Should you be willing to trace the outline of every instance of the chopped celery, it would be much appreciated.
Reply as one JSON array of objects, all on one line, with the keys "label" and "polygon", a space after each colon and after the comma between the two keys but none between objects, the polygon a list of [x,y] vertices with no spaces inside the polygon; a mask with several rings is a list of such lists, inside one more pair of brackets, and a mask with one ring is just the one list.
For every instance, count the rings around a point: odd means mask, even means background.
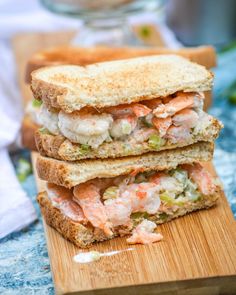
[{"label": "chopped celery", "polygon": [[43,127],[39,129],[39,133],[40,132],[43,134],[50,134],[49,130],[47,128]]},{"label": "chopped celery", "polygon": [[149,215],[147,212],[136,212],[131,214],[131,219],[135,220],[138,219],[148,219]]},{"label": "chopped celery", "polygon": [[161,194],[160,193],[160,197],[161,201],[165,201],[163,202],[170,204],[174,204],[175,200],[166,192],[165,192]]},{"label": "chopped celery", "polygon": [[131,133],[132,129],[132,127],[130,123],[126,121],[122,121],[122,128],[121,126],[122,130],[122,133],[126,135]]},{"label": "chopped celery", "polygon": [[184,188],[185,187],[188,177],[187,172],[183,170],[179,169],[177,169],[173,172],[172,176],[174,177],[180,182],[184,184]]},{"label": "chopped celery", "polygon": [[159,218],[162,220],[166,220],[168,218],[168,214],[164,212],[159,214]]},{"label": "chopped celery", "polygon": [[161,137],[156,134],[152,134],[149,138],[148,143],[151,148],[157,150],[159,150],[161,146],[163,146],[165,144],[165,140],[161,138]]},{"label": "chopped celery", "polygon": [[165,193],[160,194],[160,197],[161,201],[162,201],[170,205],[176,205],[181,206],[185,204],[185,201],[183,197],[180,197],[182,198],[178,200],[178,198],[176,199],[172,198],[167,192],[163,192]]},{"label": "chopped celery", "polygon": [[41,100],[33,99],[32,102],[32,106],[36,108],[38,108],[42,105],[42,101]]},{"label": "chopped celery", "polygon": [[103,199],[106,200],[111,199],[115,199],[118,195],[119,188],[116,186],[110,186],[112,187],[108,187],[105,191],[103,195]]},{"label": "chopped celery", "polygon": [[79,152],[82,156],[83,155],[90,151],[90,146],[86,144],[81,144],[79,148]]},{"label": "chopped celery", "polygon": [[188,199],[189,200],[193,201],[197,201],[201,196],[199,192],[195,190],[195,191],[188,190],[190,191],[187,191],[186,190],[185,195]]}]

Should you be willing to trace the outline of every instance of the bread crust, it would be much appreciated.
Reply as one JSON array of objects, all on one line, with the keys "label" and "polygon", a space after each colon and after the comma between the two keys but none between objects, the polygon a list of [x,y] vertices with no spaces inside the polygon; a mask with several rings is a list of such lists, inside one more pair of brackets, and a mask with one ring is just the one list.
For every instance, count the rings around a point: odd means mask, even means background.
[{"label": "bread crust", "polygon": [[81,109],[82,107],[89,106],[99,108],[151,99],[157,97],[164,97],[172,94],[178,91],[190,92],[195,91],[207,91],[212,88],[213,78],[213,74],[200,65],[193,63],[186,59],[176,55],[160,55],[156,56],[144,57],[101,63],[89,65],[84,67],[76,66],[58,66],[42,68],[33,72],[32,75],[31,89],[36,99],[42,99],[47,106],[61,109],[69,113]]},{"label": "bread crust", "polygon": [[[91,246],[94,242],[98,242],[108,240],[101,230],[96,229],[89,224],[84,225],[75,222],[71,219],[65,216],[58,208],[54,207],[48,197],[46,191],[38,194],[37,200],[40,206],[42,214],[47,224],[54,228],[56,230],[66,239],[70,241],[80,248],[85,248]],[[170,215],[164,220],[157,216],[153,215],[149,219],[157,224],[161,224],[169,221],[197,210],[210,208],[215,205],[217,200],[221,196],[221,191],[217,190],[214,195],[205,196],[202,200],[195,202],[191,203],[191,207],[180,207],[177,211]],[[116,228],[113,236],[108,239],[110,239],[115,237],[119,235],[119,228],[120,227]],[[132,229],[126,230],[125,234],[129,234]]]},{"label": "bread crust", "polygon": [[105,178],[128,174],[137,169],[142,169],[143,171],[158,170],[162,170],[176,168],[179,164],[199,162],[200,161],[210,161],[213,155],[214,145],[213,143],[201,142],[186,147],[152,153],[148,153],[141,156],[136,156],[112,159],[83,160],[81,161],[71,163],[41,156],[38,157],[36,165],[38,176],[43,180],[69,188],[73,187],[79,184],[95,178]]},{"label": "bread crust", "polygon": [[[125,143],[121,141],[114,141],[100,145],[97,149],[86,151],[86,153],[81,153],[79,149],[80,145],[71,142],[67,139],[60,135],[55,136],[50,134],[44,134],[39,131],[35,131],[35,139],[38,150],[40,154],[46,156],[61,160],[68,161],[74,161],[86,159],[107,158],[114,158],[127,156],[140,155],[149,152],[156,151],[150,147],[147,142],[143,143],[136,143],[135,148],[129,149],[125,148]],[[212,117],[212,121],[211,125],[207,128],[205,132],[187,141],[177,144],[171,144],[160,147],[159,151],[169,149],[179,148],[196,143],[200,141],[204,141],[213,142],[217,138],[222,127],[222,124],[216,119]]]},{"label": "bread crust", "polygon": [[31,72],[42,67],[49,66],[66,64],[70,64],[84,66],[90,64],[101,62],[145,56],[169,54],[174,54],[182,56],[192,61],[204,66],[209,69],[216,66],[216,54],[214,48],[210,46],[203,46],[191,48],[181,48],[176,50],[172,49],[155,47],[150,48],[134,47],[122,47],[116,48],[103,46],[86,48],[65,46],[59,46],[38,52],[31,57],[27,64],[26,68],[25,79],[26,83],[31,83]]},{"label": "bread crust", "polygon": [[25,147],[31,150],[37,151],[37,148],[34,135],[37,130],[38,130],[39,126],[40,125],[35,124],[31,119],[30,116],[26,115],[23,120],[22,122],[21,131],[22,139],[22,143],[23,147]]}]

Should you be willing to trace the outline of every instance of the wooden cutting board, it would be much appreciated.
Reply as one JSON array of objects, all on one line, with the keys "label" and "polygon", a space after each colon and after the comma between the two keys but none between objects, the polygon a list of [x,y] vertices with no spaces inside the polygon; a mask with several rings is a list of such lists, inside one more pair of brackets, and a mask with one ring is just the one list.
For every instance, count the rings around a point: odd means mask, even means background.
[{"label": "wooden cutting board", "polygon": [[[119,254],[102,258],[98,261],[90,264],[78,264],[73,261],[73,256],[81,251],[71,243],[65,240],[53,229],[44,223],[45,233],[56,294],[128,294],[168,294],[175,295],[236,294],[236,223],[223,192],[216,208],[204,211],[200,211],[159,226],[159,231],[164,235],[164,240],[158,243],[146,246],[138,245],[132,246],[133,250],[127,251],[128,246],[123,237],[95,245],[89,250],[96,250],[102,252],[108,252],[116,250],[125,250]],[[66,44],[72,37],[73,33],[60,33],[46,34],[27,34],[16,37],[13,43],[18,66],[19,80],[21,85],[22,95],[25,99],[29,99],[31,95],[29,87],[24,84],[24,69],[27,58],[34,52],[43,47],[54,45]],[[38,191],[44,190],[45,183],[39,180],[35,173]],[[32,153],[33,168],[38,153]],[[214,172],[212,164],[207,164],[209,169]]]},{"label": "wooden cutting board", "polygon": [[[164,237],[163,241],[150,245],[127,245],[125,238],[119,238],[92,246],[89,250],[93,250],[103,253],[122,250],[124,252],[108,257],[103,257],[98,261],[87,264],[78,264],[73,261],[74,255],[88,250],[81,250],[60,236],[61,235],[44,222],[44,226],[54,283],[57,294],[123,294],[167,294],[200,295],[236,294],[236,223],[223,192],[217,206],[211,209],[201,211],[182,217],[163,225],[158,226],[158,230]],[[45,183],[36,176],[38,191],[44,191]],[[212,164],[206,163],[208,170],[215,174]],[[37,156],[36,151],[32,156],[34,170]],[[128,247],[134,250],[127,251]]]}]

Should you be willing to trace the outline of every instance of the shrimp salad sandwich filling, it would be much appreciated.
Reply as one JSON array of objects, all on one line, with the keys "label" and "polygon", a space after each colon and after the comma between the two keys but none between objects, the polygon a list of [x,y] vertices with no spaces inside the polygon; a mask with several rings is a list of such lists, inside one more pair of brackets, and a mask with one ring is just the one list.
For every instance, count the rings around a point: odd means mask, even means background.
[{"label": "shrimp salad sandwich filling", "polygon": [[[120,154],[130,155],[139,153],[143,151],[156,151],[177,145],[186,145],[201,140],[213,140],[217,135],[217,131],[212,135],[211,128],[216,120],[202,110],[204,97],[202,93],[185,93],[181,92],[162,99],[159,98],[141,102],[122,105],[100,109],[86,109],[70,114],[60,111],[58,112],[49,110],[43,105],[38,117],[41,124],[44,128],[40,132],[56,135],[61,135],[70,141],[77,154],[84,156],[97,149],[102,150],[103,146],[110,147],[111,152],[114,146],[120,146]],[[207,133],[211,136],[206,137]]]},{"label": "shrimp salad sandwich filling", "polygon": [[222,126],[220,122],[203,111],[204,91],[210,90],[212,85],[212,74],[203,67],[178,56],[164,55],[100,63],[84,67],[74,66],[49,67],[35,71],[32,75],[32,88],[35,99],[43,101],[37,119],[43,127],[36,133],[36,143],[41,154],[64,160],[72,161],[89,158],[96,158],[117,157],[142,154],[146,152],[185,146],[200,141],[213,141],[217,137]]},{"label": "shrimp salad sandwich filling", "polygon": [[156,224],[164,223],[172,219],[198,209],[210,207],[215,204],[220,189],[218,180],[212,176],[209,172],[198,163],[181,165],[176,168],[162,171],[143,171],[134,170],[131,174],[108,178],[93,179],[69,189],[54,184],[48,183],[46,192],[39,194],[38,199],[43,213],[46,218],[47,222],[57,229],[67,238],[79,246],[84,247],[96,241],[108,239],[118,235],[123,235],[132,234],[126,241],[131,244],[138,243],[144,244],[158,241],[162,239],[162,235],[155,232]]}]

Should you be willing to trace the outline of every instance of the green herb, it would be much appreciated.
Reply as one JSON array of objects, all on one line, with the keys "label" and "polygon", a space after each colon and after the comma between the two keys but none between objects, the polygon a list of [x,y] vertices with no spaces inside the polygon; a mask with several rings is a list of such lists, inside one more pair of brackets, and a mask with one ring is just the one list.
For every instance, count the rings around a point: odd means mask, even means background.
[{"label": "green herb", "polygon": [[143,26],[139,29],[139,33],[141,37],[146,39],[150,37],[152,32],[151,28],[148,26]]},{"label": "green herb", "polygon": [[222,94],[223,97],[227,97],[230,103],[235,104],[236,104],[236,79]]},{"label": "green herb", "polygon": [[79,153],[83,155],[87,153],[91,150],[91,147],[89,145],[85,144],[81,144],[79,148]]},{"label": "green herb", "polygon": [[161,138],[161,137],[156,134],[152,134],[149,138],[148,143],[151,148],[157,150],[159,150],[161,146],[163,146],[165,144],[165,140]]},{"label": "green herb", "polygon": [[41,100],[33,99],[32,102],[32,106],[36,108],[38,108],[42,105],[42,101]]},{"label": "green herb", "polygon": [[30,175],[32,172],[32,168],[30,162],[22,158],[20,158],[16,169],[17,173],[17,176],[20,182],[26,181],[25,180],[29,174]]},{"label": "green herb", "polygon": [[159,218],[162,220],[166,220],[168,218],[168,214],[164,212],[159,214]]},{"label": "green herb", "polygon": [[103,199],[106,200],[111,199],[115,199],[118,195],[119,188],[116,186],[110,186],[112,187],[108,187],[105,191],[103,195]]},{"label": "green herb", "polygon": [[163,202],[170,204],[174,204],[175,200],[166,192],[165,192],[161,194],[160,193],[160,197],[161,201],[165,201]]},{"label": "green herb", "polygon": [[122,133],[125,134],[130,134],[132,130],[132,127],[130,123],[125,121],[123,121],[122,126]]},{"label": "green herb", "polygon": [[43,127],[39,129],[39,133],[40,132],[43,134],[50,134],[49,130],[47,128]]},{"label": "green herb", "polygon": [[135,220],[138,219],[147,219],[149,216],[147,212],[136,212],[131,214],[131,219]]}]

